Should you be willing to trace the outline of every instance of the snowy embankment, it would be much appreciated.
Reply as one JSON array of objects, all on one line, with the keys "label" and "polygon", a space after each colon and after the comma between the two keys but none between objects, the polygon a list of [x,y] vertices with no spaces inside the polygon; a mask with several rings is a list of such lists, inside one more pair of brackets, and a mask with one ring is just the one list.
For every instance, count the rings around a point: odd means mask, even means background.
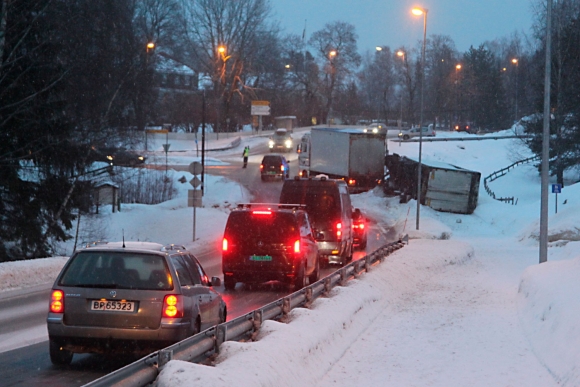
[{"label": "snowy embankment", "polygon": [[[335,287],[330,298],[318,298],[310,309],[293,309],[290,323],[265,321],[256,342],[227,342],[223,344],[215,365],[211,367],[173,360],[163,370],[158,380],[158,387],[180,386],[192,386],[196,383],[213,386],[293,386],[314,385],[326,375],[352,344],[368,336],[367,329],[382,315],[399,312],[429,278],[455,268],[471,260],[474,250],[466,243],[454,241],[427,241],[417,240],[388,257],[386,261],[373,267],[370,273],[362,275],[361,280],[349,280],[348,287]],[[377,358],[380,363],[385,359]],[[434,249],[433,243],[439,245]]]}]

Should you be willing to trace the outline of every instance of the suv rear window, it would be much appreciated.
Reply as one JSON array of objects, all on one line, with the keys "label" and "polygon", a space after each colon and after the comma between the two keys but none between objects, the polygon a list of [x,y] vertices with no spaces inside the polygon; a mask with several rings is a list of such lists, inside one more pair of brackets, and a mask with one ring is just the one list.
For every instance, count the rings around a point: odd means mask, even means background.
[{"label": "suv rear window", "polygon": [[74,256],[60,279],[59,285],[93,288],[124,288],[150,290],[169,290],[173,288],[171,281],[168,277],[168,271],[164,257],[157,255],[127,252],[97,251],[83,251]]},{"label": "suv rear window", "polygon": [[311,186],[307,187],[303,185],[289,186],[289,189],[283,190],[280,200],[281,203],[296,203],[305,204],[309,215],[313,223],[323,222],[324,223],[334,221],[337,213],[340,213],[340,205],[336,187],[317,187]]},{"label": "suv rear window", "polygon": [[263,165],[267,165],[267,166],[271,165],[278,166],[282,164],[281,158],[280,156],[272,155],[267,155],[263,157],[262,163]]},{"label": "suv rear window", "polygon": [[229,217],[226,227],[226,237],[242,241],[248,238],[248,236],[259,238],[267,243],[276,242],[285,242],[290,238],[299,235],[299,230],[297,226],[295,216],[291,213],[277,212],[273,211],[269,214],[256,214],[251,211],[240,211],[238,212],[232,212]]}]

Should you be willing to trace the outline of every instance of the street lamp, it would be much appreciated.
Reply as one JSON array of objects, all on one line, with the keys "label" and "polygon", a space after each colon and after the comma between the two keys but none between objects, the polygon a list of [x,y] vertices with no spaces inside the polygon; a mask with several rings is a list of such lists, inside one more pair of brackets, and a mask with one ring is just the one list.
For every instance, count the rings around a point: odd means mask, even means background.
[{"label": "street lamp", "polygon": [[423,115],[424,93],[425,63],[426,32],[427,26],[427,16],[428,10],[423,8],[416,7],[412,9],[412,13],[417,16],[423,15],[423,38],[421,60],[421,92],[420,115],[419,140],[419,158],[417,182],[417,198],[416,221],[416,230],[419,230],[420,218],[421,185],[422,161],[422,149],[423,127]]},{"label": "street lamp", "polygon": [[516,76],[515,95],[515,118],[514,122],[518,122],[518,74],[519,60],[516,58],[514,58],[510,61],[514,64],[516,68]]},{"label": "street lamp", "polygon": [[330,67],[330,83],[328,99],[329,98],[328,106],[328,110],[326,113],[326,122],[328,125],[329,116],[331,116],[332,108],[332,97],[334,86],[336,74],[336,70],[334,60],[338,53],[336,50],[330,50],[328,54]]},{"label": "street lamp", "polygon": [[[402,129],[403,107],[403,91],[401,87],[401,100],[400,104],[401,104],[400,111],[399,128],[400,133]],[[403,62],[403,66],[405,63],[405,52],[402,50],[398,50],[396,54],[401,58]],[[399,143],[401,147],[401,142],[399,142]]]},{"label": "street lamp", "polygon": [[455,103],[454,126],[459,121],[457,112],[458,108],[458,99],[459,101],[458,94],[458,83],[459,77],[458,79],[458,74],[462,67],[462,65],[458,63],[455,67]]}]

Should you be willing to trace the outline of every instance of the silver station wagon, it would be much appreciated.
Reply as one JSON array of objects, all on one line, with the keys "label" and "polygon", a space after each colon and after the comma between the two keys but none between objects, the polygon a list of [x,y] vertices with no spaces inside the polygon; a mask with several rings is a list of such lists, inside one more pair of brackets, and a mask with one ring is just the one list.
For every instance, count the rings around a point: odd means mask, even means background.
[{"label": "silver station wagon", "polygon": [[182,246],[160,244],[144,242],[116,242],[99,244],[76,251],[63,268],[52,288],[47,324],[48,329],[50,357],[53,364],[61,365],[71,363],[74,353],[92,353],[144,355],[172,344],[226,320],[227,308],[220,294],[212,288],[222,284],[218,276],[209,280],[198,260]]}]

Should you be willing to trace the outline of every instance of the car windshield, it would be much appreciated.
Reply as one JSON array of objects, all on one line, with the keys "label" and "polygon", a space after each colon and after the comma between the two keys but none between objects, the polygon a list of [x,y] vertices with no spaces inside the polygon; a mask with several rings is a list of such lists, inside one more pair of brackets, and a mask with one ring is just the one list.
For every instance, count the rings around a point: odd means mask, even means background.
[{"label": "car windshield", "polygon": [[158,255],[138,253],[101,251],[83,251],[72,257],[59,282],[61,286],[83,287],[122,288],[150,290],[170,290],[173,286],[164,257]]}]

